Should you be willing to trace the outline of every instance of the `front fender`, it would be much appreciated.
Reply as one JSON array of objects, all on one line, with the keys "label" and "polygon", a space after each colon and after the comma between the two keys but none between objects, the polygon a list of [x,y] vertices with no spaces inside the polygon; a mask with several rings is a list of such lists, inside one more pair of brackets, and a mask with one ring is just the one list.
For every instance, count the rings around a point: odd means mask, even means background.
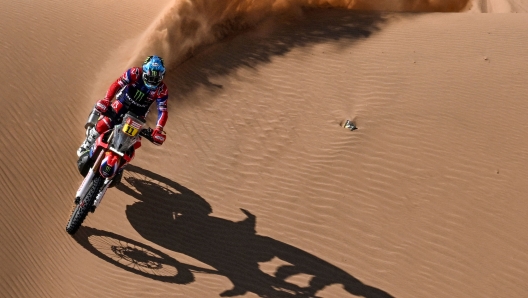
[{"label": "front fender", "polygon": [[99,170],[100,173],[102,177],[110,179],[115,176],[120,166],[120,161],[121,157],[113,152],[109,151],[105,153],[105,156],[101,163]]}]

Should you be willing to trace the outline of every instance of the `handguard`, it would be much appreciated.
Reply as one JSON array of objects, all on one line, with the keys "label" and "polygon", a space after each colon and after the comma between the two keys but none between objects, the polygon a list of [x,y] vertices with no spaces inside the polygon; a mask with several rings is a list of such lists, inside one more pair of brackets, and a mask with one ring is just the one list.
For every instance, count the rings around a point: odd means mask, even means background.
[{"label": "handguard", "polygon": [[161,145],[165,142],[166,138],[166,134],[163,131],[156,129],[152,132],[152,143],[159,146],[160,145]]}]

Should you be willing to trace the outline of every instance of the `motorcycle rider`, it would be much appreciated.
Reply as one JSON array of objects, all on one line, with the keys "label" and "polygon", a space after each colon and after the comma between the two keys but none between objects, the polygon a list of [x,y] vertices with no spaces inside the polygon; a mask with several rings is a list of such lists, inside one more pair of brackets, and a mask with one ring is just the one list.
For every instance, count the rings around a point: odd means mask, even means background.
[{"label": "motorcycle rider", "polygon": [[[112,118],[105,116],[99,119],[95,126],[89,129],[86,134],[86,138],[77,151],[79,157],[89,150],[99,136],[106,131],[113,128],[119,118],[127,112],[130,111],[140,117],[146,117],[153,102],[157,103],[158,116],[156,126],[152,133],[152,142],[157,145],[162,145],[166,138],[166,136],[163,130],[168,118],[167,106],[168,94],[168,90],[163,81],[165,70],[163,59],[161,57],[153,55],[146,58],[141,67],[132,67],[122,74],[109,88],[103,99],[97,101],[94,108],[104,116],[111,106],[116,113],[116,117]],[[142,145],[140,140],[134,145],[134,149],[138,149]],[[113,96],[117,99],[112,103]]]}]

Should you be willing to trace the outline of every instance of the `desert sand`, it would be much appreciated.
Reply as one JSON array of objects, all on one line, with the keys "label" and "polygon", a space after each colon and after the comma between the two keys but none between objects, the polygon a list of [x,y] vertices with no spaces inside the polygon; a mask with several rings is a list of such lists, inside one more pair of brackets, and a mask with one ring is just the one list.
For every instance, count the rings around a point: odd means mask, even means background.
[{"label": "desert sand", "polygon": [[[0,181],[2,212],[0,219],[0,297],[528,297],[528,148],[528,90],[528,0],[437,1],[242,1],[151,1],[147,8],[143,1],[0,1],[0,126]],[[126,68],[137,65],[149,54],[162,55],[169,65],[165,81],[170,91],[167,142],[158,148],[146,141],[127,170],[120,186],[109,190],[101,204],[73,237],[64,232],[75,192],[83,177],[77,172],[75,152],[85,136],[83,126],[94,103]],[[353,132],[341,126],[347,118],[359,127]],[[148,123],[157,116],[154,107]]]}]

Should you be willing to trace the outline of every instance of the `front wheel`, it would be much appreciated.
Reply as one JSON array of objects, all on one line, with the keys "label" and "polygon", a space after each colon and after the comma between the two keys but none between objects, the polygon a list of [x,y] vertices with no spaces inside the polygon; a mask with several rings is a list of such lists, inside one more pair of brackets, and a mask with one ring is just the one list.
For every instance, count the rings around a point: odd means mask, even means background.
[{"label": "front wheel", "polygon": [[74,205],[71,215],[66,227],[66,231],[71,235],[75,234],[81,225],[88,214],[95,200],[98,193],[104,182],[104,178],[98,175],[93,178],[90,188],[85,196],[80,200],[78,204]]}]

